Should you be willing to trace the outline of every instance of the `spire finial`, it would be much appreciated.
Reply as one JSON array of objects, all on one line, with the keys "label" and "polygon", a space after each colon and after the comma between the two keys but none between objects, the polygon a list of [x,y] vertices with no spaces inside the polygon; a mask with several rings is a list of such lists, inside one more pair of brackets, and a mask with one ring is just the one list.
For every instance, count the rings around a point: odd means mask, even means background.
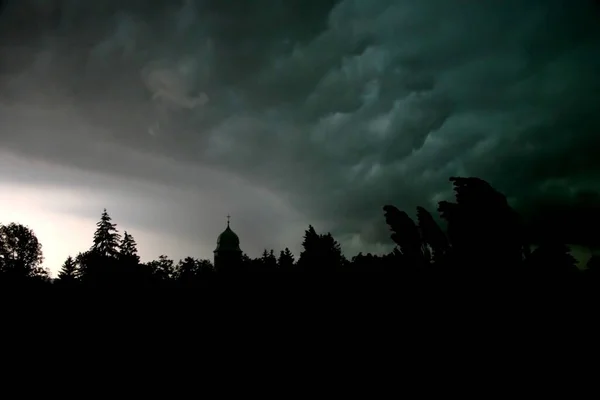
[{"label": "spire finial", "polygon": [[229,228],[230,220],[230,215],[227,215],[227,225]]}]

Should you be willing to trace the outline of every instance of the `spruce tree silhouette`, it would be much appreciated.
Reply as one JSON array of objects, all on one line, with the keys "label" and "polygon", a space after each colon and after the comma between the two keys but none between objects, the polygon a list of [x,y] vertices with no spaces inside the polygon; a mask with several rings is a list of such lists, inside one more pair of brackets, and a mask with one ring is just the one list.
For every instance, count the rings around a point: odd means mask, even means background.
[{"label": "spruce tree silhouette", "polygon": [[90,250],[98,255],[106,257],[117,258],[119,253],[119,241],[121,239],[115,224],[111,223],[112,219],[104,208],[100,221],[96,224],[97,228],[94,234],[93,244]]},{"label": "spruce tree silhouette", "polygon": [[265,248],[259,260],[260,271],[265,272],[273,272],[277,270],[277,259],[275,255],[273,250],[268,251]]},{"label": "spruce tree silhouette", "polygon": [[291,253],[290,249],[286,247],[285,249],[281,251],[279,257],[277,261],[277,264],[280,270],[284,272],[290,272],[288,271],[294,270],[293,269],[295,265],[295,258],[293,254]]},{"label": "spruce tree silhouette", "polygon": [[311,269],[311,267],[317,265],[320,260],[318,259],[319,255],[319,236],[312,225],[309,225],[309,228],[305,232],[302,244],[303,250],[300,254],[298,262],[298,266],[302,271],[306,271]]},{"label": "spruce tree silhouette", "polygon": [[48,273],[41,265],[43,258],[42,248],[34,232],[26,226],[14,223],[6,225],[0,225],[0,279],[16,281],[24,281],[28,279],[48,279]]},{"label": "spruce tree silhouette", "polygon": [[302,271],[321,274],[330,274],[337,271],[342,271],[348,262],[342,254],[341,246],[333,237],[330,233],[324,234],[317,234],[313,226],[309,224],[309,228],[305,231],[304,240],[302,244],[303,248],[298,261],[298,268]]},{"label": "spruce tree silhouette", "polygon": [[108,278],[109,272],[105,269],[109,268],[106,258],[90,250],[78,253],[75,259],[79,273],[79,277],[81,282],[87,285],[101,285],[102,283],[106,283],[110,281],[109,276]]},{"label": "spruce tree silhouette", "polygon": [[347,264],[347,261],[343,254],[341,246],[333,237],[331,233],[319,235],[319,242],[320,248],[321,258],[325,264],[330,266],[329,269],[334,272],[343,271]]},{"label": "spruce tree silhouette", "polygon": [[126,231],[124,231],[123,238],[119,246],[119,259],[124,262],[130,264],[138,264],[140,260],[137,248],[137,244],[132,236]]},{"label": "spruce tree silhouette", "polygon": [[93,237],[93,243],[89,251],[79,254],[76,258],[81,274],[81,279],[83,283],[101,286],[123,284],[123,271],[119,267],[119,242],[121,238],[116,227],[105,208],[102,213],[100,221],[96,225],[96,230]]},{"label": "spruce tree silhouette", "polygon": [[61,268],[58,275],[57,279],[57,283],[65,285],[74,285],[78,281],[79,275],[78,266],[75,260],[70,256],[68,256]]},{"label": "spruce tree silhouette", "polygon": [[118,251],[117,262],[108,259],[109,264],[114,265],[113,269],[114,279],[119,279],[123,285],[136,286],[147,285],[150,278],[148,268],[140,264],[140,258],[138,254],[137,245],[133,236],[126,231],[124,231],[123,237],[120,243]]}]

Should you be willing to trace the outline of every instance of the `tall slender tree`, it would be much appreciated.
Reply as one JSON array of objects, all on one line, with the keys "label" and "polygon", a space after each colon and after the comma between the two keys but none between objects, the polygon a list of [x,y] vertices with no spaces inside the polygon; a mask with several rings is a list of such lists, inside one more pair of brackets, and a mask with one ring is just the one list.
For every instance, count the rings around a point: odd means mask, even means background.
[{"label": "tall slender tree", "polygon": [[124,231],[124,235],[119,247],[119,257],[122,261],[135,264],[139,263],[140,259],[137,248],[137,244],[133,236],[126,231]]},{"label": "tall slender tree", "polygon": [[100,221],[96,224],[97,228],[94,234],[93,244],[91,248],[91,251],[101,256],[115,258],[119,255],[119,242],[121,238],[116,227],[106,210],[104,208]]}]

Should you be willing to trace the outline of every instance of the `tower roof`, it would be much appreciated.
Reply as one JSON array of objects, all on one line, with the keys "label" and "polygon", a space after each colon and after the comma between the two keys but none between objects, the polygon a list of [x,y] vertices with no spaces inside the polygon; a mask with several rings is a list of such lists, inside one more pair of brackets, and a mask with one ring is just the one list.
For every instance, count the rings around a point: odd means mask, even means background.
[{"label": "tower roof", "polygon": [[229,220],[228,220],[226,229],[218,236],[217,242],[217,246],[214,252],[221,251],[234,251],[238,252],[241,251],[240,246],[240,241],[238,235],[232,231],[229,225]]}]

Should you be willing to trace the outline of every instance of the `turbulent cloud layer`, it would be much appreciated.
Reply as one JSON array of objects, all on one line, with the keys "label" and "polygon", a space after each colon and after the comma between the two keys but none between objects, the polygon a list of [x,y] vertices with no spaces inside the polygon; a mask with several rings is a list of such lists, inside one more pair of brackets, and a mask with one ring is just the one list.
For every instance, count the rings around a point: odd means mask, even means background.
[{"label": "turbulent cloud layer", "polygon": [[[248,186],[276,197],[294,217],[271,216],[265,207],[259,235],[274,236],[276,227],[302,218],[331,231],[354,250],[389,242],[380,209],[388,202],[412,210],[417,204],[433,209],[435,202],[450,194],[449,175],[475,175],[488,180],[525,212],[543,203],[553,212],[566,215],[583,201],[600,224],[597,207],[599,167],[595,151],[599,146],[600,38],[600,9],[594,1],[541,0],[467,1],[426,0],[254,1],[102,1],[7,1],[0,22],[0,146],[14,154],[127,179],[153,182],[205,193],[207,188],[243,199]],[[573,242],[583,243],[582,225],[562,217]],[[246,183],[221,186],[224,178]],[[255,213],[259,206],[246,207],[247,212]]]}]

